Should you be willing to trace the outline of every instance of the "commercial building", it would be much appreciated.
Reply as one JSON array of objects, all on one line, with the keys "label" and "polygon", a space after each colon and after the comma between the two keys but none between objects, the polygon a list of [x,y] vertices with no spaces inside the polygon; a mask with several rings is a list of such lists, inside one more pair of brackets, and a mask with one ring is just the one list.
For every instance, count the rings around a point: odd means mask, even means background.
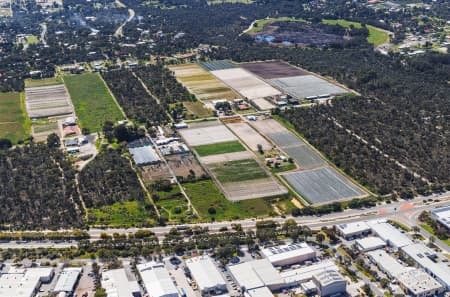
[{"label": "commercial building", "polygon": [[431,211],[431,217],[435,220],[437,221],[448,229],[450,229],[450,206],[444,206],[446,207],[437,208]]},{"label": "commercial building", "polygon": [[137,281],[130,281],[128,278],[124,269],[115,269],[113,270],[106,271],[102,273],[101,285],[106,291],[108,297],[140,297],[141,295],[140,289]]},{"label": "commercial building", "polygon": [[173,281],[163,263],[158,263],[151,261],[153,262],[149,262],[137,265],[137,268],[141,277],[144,287],[149,297],[178,297],[179,295]]},{"label": "commercial building", "polygon": [[405,256],[409,257],[415,261],[419,267],[423,269],[440,283],[443,285],[446,290],[450,290],[450,269],[446,263],[440,262],[436,262],[436,253],[432,250],[426,246],[420,243],[412,244],[408,246],[403,247],[402,250]]},{"label": "commercial building", "polygon": [[21,268],[12,268],[6,273],[0,275],[0,297],[34,297],[39,290],[42,283],[47,283],[51,281],[54,275],[54,268],[40,267],[38,268],[29,268],[25,269]]},{"label": "commercial building", "polygon": [[212,259],[209,256],[205,255],[191,258],[186,260],[186,264],[191,273],[192,277],[196,282],[199,289],[203,296],[209,294],[216,295],[227,291],[226,283]]},{"label": "commercial building", "polygon": [[73,296],[72,295],[78,282],[82,272],[82,268],[80,267],[69,267],[71,268],[66,268],[61,272],[58,280],[53,291],[55,293],[64,293],[69,296]]},{"label": "commercial building", "polygon": [[271,292],[267,287],[260,287],[262,288],[258,288],[249,290],[246,292],[244,294],[245,297],[272,297],[274,296]]},{"label": "commercial building", "polygon": [[423,271],[419,269],[409,269],[404,272],[398,275],[397,279],[399,282],[401,288],[410,296],[418,297],[422,297],[435,296],[442,293],[446,291],[443,286],[429,275]]},{"label": "commercial building", "polygon": [[160,157],[159,157],[154,149],[150,146],[145,146],[143,147],[129,148],[130,154],[131,154],[136,165],[141,166],[157,163],[161,161]]},{"label": "commercial building", "polygon": [[312,279],[316,286],[318,290],[319,296],[323,297],[341,294],[346,294],[346,285],[347,283],[344,277],[338,272],[334,270],[323,270],[318,272],[313,275]]},{"label": "commercial building", "polygon": [[244,291],[259,288],[266,287],[272,291],[277,291],[282,289],[285,287],[285,283],[280,274],[267,259],[261,259],[230,266],[228,268],[232,276],[236,282]]},{"label": "commercial building", "polygon": [[303,262],[305,261],[314,259],[316,256],[316,252],[309,246],[305,243],[295,243],[297,244],[284,245],[263,249],[262,252],[267,259],[275,266],[286,266]]},{"label": "commercial building", "polygon": [[326,260],[321,262],[295,269],[284,271],[280,273],[281,277],[285,280],[286,286],[291,287],[295,287],[312,280],[312,275],[318,272],[325,270],[333,270],[338,271],[338,268],[335,263],[330,260]]},{"label": "commercial building", "polygon": [[399,263],[397,260],[388,254],[383,250],[376,250],[374,251],[368,252],[367,255],[371,261],[375,264],[376,264],[379,269],[390,277],[393,278],[407,270],[407,268]]},{"label": "commercial building", "polygon": [[356,246],[360,251],[365,252],[376,250],[382,248],[386,246],[386,244],[383,240],[378,237],[366,237],[368,238],[364,238],[356,240]]},{"label": "commercial building", "polygon": [[348,223],[336,225],[337,232],[343,237],[347,239],[354,237],[366,235],[370,232],[371,228],[364,222],[355,222],[353,223]]},{"label": "commercial building", "polygon": [[386,221],[382,220],[383,221],[371,221],[367,223],[371,228],[372,232],[378,236],[384,241],[391,247],[396,250],[408,245],[412,244],[412,241],[408,237]]}]

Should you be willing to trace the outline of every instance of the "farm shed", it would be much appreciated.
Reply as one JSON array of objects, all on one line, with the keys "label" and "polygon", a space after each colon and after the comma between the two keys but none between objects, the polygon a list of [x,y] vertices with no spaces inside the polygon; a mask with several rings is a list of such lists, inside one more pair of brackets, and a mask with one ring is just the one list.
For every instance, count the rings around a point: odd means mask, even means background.
[{"label": "farm shed", "polygon": [[149,146],[144,146],[146,147],[129,148],[130,154],[131,154],[136,165],[140,166],[158,163],[161,161],[160,157],[158,156],[156,152],[153,148]]}]

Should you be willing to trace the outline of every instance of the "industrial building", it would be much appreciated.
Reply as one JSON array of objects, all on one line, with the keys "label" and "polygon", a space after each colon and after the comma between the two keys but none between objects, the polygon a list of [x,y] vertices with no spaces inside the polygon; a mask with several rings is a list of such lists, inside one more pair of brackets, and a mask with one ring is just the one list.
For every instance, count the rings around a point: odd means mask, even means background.
[{"label": "industrial building", "polygon": [[265,287],[272,291],[279,291],[285,287],[285,283],[280,274],[267,259],[261,259],[234,265],[228,267],[231,274],[235,281],[243,291]]},{"label": "industrial building", "polygon": [[437,208],[431,211],[431,218],[432,218],[441,224],[448,229],[450,229],[450,206],[444,206],[446,207]]},{"label": "industrial building", "polygon": [[393,278],[402,273],[406,271],[407,268],[399,263],[397,260],[388,254],[383,250],[377,250],[369,252],[367,254],[370,260],[375,264],[376,264],[379,269],[390,277]]},{"label": "industrial building", "polygon": [[175,286],[173,281],[163,263],[158,263],[151,261],[153,262],[149,262],[137,265],[137,269],[140,275],[145,289],[149,297],[179,297],[178,291]]},{"label": "industrial building", "polygon": [[28,268],[16,268],[12,267],[14,268],[10,268],[8,272],[0,275],[0,297],[34,297],[39,290],[41,284],[45,283],[49,283],[52,279],[54,275],[54,269],[50,267]]},{"label": "industrial building", "polygon": [[401,249],[404,255],[414,260],[418,264],[416,265],[420,267],[442,284],[446,290],[450,290],[450,269],[446,263],[442,262],[438,262],[435,260],[437,256],[435,252],[423,244],[417,243],[406,246]]},{"label": "industrial building", "polygon": [[313,275],[312,279],[316,286],[318,290],[319,296],[323,297],[341,294],[346,294],[346,287],[347,283],[345,279],[338,271],[326,269],[319,272],[317,272]]},{"label": "industrial building", "polygon": [[409,269],[404,272],[398,275],[397,279],[401,287],[409,296],[420,297],[436,296],[446,291],[443,286],[429,275],[423,271],[419,269]]},{"label": "industrial building", "polygon": [[326,260],[321,262],[295,269],[284,271],[280,273],[281,277],[283,278],[285,282],[287,287],[296,287],[311,281],[314,274],[321,271],[326,270],[333,270],[338,271],[338,268],[334,262],[330,260]]},{"label": "industrial building", "polygon": [[364,222],[352,222],[354,223],[350,223],[340,224],[336,225],[337,232],[343,237],[347,239],[354,238],[352,237],[364,236],[370,233],[371,228]]},{"label": "industrial building", "polygon": [[192,277],[196,282],[199,289],[202,295],[216,295],[227,292],[226,283],[212,259],[209,256],[205,255],[191,258],[186,260],[186,264],[191,273]]},{"label": "industrial building", "polygon": [[316,256],[316,252],[309,246],[305,242],[293,244],[277,246],[263,249],[262,252],[267,259],[275,266],[286,266],[295,264],[314,259]]},{"label": "industrial building", "polygon": [[383,240],[378,237],[366,237],[368,238],[357,239],[355,243],[357,248],[362,252],[366,252],[379,249],[384,247],[387,245],[386,244]]},{"label": "industrial building", "polygon": [[396,250],[408,245],[412,244],[412,241],[408,237],[386,221],[383,220],[379,221],[371,221],[367,223],[371,228],[372,232],[381,238],[388,245],[392,248]]},{"label": "industrial building", "polygon": [[125,270],[123,269],[117,269],[106,271],[102,273],[101,285],[105,290],[108,297],[140,297],[141,295],[140,289],[137,281],[130,281],[127,277]]},{"label": "industrial building", "polygon": [[271,292],[267,287],[260,287],[262,288],[257,288],[249,290],[246,292],[244,294],[245,297],[272,297],[274,296]]},{"label": "industrial building", "polygon": [[53,290],[54,293],[64,293],[68,296],[72,296],[73,293],[78,282],[82,272],[82,268],[80,267],[70,267],[68,268],[64,268],[64,269],[60,274],[59,278]]},{"label": "industrial building", "polygon": [[141,166],[158,163],[158,162],[162,161],[154,149],[150,146],[143,146],[145,147],[141,147],[129,148],[130,154],[131,154],[136,165]]}]

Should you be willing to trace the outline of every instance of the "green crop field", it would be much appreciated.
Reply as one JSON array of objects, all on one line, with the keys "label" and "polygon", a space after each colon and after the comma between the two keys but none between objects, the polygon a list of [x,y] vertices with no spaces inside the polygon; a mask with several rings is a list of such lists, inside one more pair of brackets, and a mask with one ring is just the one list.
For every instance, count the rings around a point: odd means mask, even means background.
[{"label": "green crop field", "polygon": [[[377,46],[385,43],[389,41],[389,34],[385,31],[379,28],[370,25],[366,25],[366,26],[369,31],[369,35],[367,39],[368,42],[374,44],[372,45]],[[356,28],[361,28],[362,25],[360,23],[340,19],[338,20],[323,20],[322,22],[326,24],[335,25],[339,25],[347,28],[351,26],[349,25],[352,25]]]},{"label": "green crop field", "polygon": [[52,85],[61,84],[63,83],[61,78],[59,77],[53,77],[55,78],[36,79],[29,79],[25,80],[25,87],[38,87]]},{"label": "green crop field", "polygon": [[192,101],[185,101],[187,102],[183,102],[183,106],[187,109],[188,117],[193,118],[205,118],[210,117],[214,115],[213,111],[207,108],[206,109],[204,105],[202,102],[198,101],[190,102]]},{"label": "green crop field", "polygon": [[81,127],[87,129],[91,132],[97,132],[102,130],[102,127],[105,121],[110,121],[115,122],[119,120],[123,120],[124,116],[114,100],[105,84],[98,73],[87,73],[85,74],[69,76],[64,77],[64,81],[67,87],[74,105],[76,114],[79,120]]},{"label": "green crop field", "polygon": [[242,182],[242,181],[258,179],[267,177],[266,173],[254,159],[247,159],[243,160],[239,160],[222,163],[208,165],[217,178],[221,183],[234,182]]},{"label": "green crop field", "polygon": [[193,183],[189,183],[183,184],[186,192],[195,208],[199,213],[202,219],[217,220],[217,221],[243,218],[267,216],[272,210],[271,206],[266,200],[262,199],[243,200],[243,201],[233,203],[226,199],[211,180],[206,180]]},{"label": "green crop field", "polygon": [[137,201],[130,201],[126,202],[118,202],[108,206],[104,206],[100,208],[93,208],[88,210],[88,221],[90,225],[105,225],[113,227],[119,227],[148,226],[153,224],[152,212],[147,209],[153,210],[153,206],[144,204]]},{"label": "green crop field", "polygon": [[194,147],[194,148],[201,157],[205,156],[236,152],[245,151],[245,149],[239,141],[229,141],[231,142],[226,142],[204,145],[198,146]]},{"label": "green crop field", "polygon": [[21,93],[0,93],[0,138],[4,138],[8,139],[15,144],[20,141],[23,140],[29,136],[30,126],[30,122],[22,108],[21,97]]}]

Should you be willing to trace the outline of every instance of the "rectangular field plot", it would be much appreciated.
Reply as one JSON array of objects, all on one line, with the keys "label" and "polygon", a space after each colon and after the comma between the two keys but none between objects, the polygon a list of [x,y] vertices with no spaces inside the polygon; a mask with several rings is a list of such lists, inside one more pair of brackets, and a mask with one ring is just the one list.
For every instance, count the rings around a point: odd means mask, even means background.
[{"label": "rectangular field plot", "polygon": [[309,146],[305,145],[299,146],[292,146],[284,148],[283,149],[300,167],[305,169],[314,168],[327,165],[327,163],[316,151],[312,150]]},{"label": "rectangular field plot", "polygon": [[226,196],[229,200],[236,201],[240,201],[244,200],[264,197],[268,197],[279,196],[284,195],[288,193],[286,189],[275,180],[269,177],[267,178],[258,179],[254,180],[250,180],[243,183],[241,182],[223,183],[222,186]]},{"label": "rectangular field plot", "polygon": [[304,75],[302,76],[289,77],[274,79],[271,80],[271,84],[281,89],[288,94],[294,98],[301,99],[313,96],[330,95],[336,95],[348,93],[350,92],[346,90],[325,80],[320,78],[313,75]]},{"label": "rectangular field plot", "polygon": [[257,99],[252,99],[251,101],[258,109],[263,111],[267,110],[271,110],[271,109],[275,108],[275,105],[268,101],[262,98],[255,98]]},{"label": "rectangular field plot", "polygon": [[298,193],[307,200],[313,204],[319,204],[334,201],[343,200],[365,196],[366,193],[344,177],[334,169],[330,167],[321,168],[284,174],[282,176],[294,189]]},{"label": "rectangular field plot", "polygon": [[269,142],[250,126],[246,123],[233,123],[226,125],[252,150],[253,151],[258,151],[258,145],[261,145],[263,150],[271,150],[272,146]]},{"label": "rectangular field plot", "polygon": [[203,100],[224,99],[236,99],[240,97],[227,86],[211,74],[197,64],[184,64],[182,65],[178,65],[170,66],[169,69],[174,72],[177,79],[193,94],[199,99]]},{"label": "rectangular field plot", "polygon": [[298,68],[292,66],[287,63],[279,61],[269,61],[271,62],[266,62],[246,63],[240,64],[240,68],[241,67],[247,70],[264,79],[272,79],[277,78],[295,76],[306,75],[309,73]]},{"label": "rectangular field plot", "polygon": [[289,130],[282,125],[277,121],[273,119],[267,119],[263,120],[258,120],[251,123],[252,127],[253,126],[264,135],[267,135],[271,133],[281,133],[290,132]]},{"label": "rectangular field plot", "polygon": [[232,61],[226,60],[218,60],[220,61],[201,62],[198,64],[208,71],[222,70],[227,69],[236,68],[236,65],[231,62]]},{"label": "rectangular field plot", "polygon": [[64,77],[64,82],[65,82],[75,107],[76,113],[82,128],[88,129],[92,132],[97,132],[102,130],[103,124],[107,121],[115,122],[124,119],[122,113],[105,84],[98,73],[87,73],[78,75]]},{"label": "rectangular field plot", "polygon": [[283,147],[304,145],[307,144],[300,139],[294,134],[288,130],[287,131],[287,128],[285,132],[275,133],[268,133],[267,136],[276,144],[280,147],[285,148]]},{"label": "rectangular field plot", "polygon": [[218,125],[202,127],[195,127],[187,129],[183,129],[179,131],[181,135],[190,146],[198,146],[223,142],[237,141],[237,139],[231,131],[227,129],[224,125],[220,124]]},{"label": "rectangular field plot", "polygon": [[39,123],[37,123],[32,125],[32,134],[34,138],[35,141],[42,141],[46,140],[47,136],[53,133],[57,134],[57,135],[61,136],[60,130],[58,124],[58,122],[54,121],[53,122],[47,121]]},{"label": "rectangular field plot", "polygon": [[254,159],[243,159],[245,160],[228,161],[230,162],[212,164],[208,165],[211,170],[219,181],[222,183],[239,182],[264,178],[268,177],[267,173],[266,173]]},{"label": "rectangular field plot", "polygon": [[232,68],[234,69],[229,69],[213,71],[211,73],[215,75],[218,78],[230,87],[241,94],[244,97],[251,99],[261,98],[271,96],[278,95],[282,94],[279,91],[255,76],[249,72],[241,68]]},{"label": "rectangular field plot", "polygon": [[199,146],[194,147],[199,156],[204,157],[202,156],[216,155],[221,154],[238,152],[245,151],[245,149],[239,141],[233,141],[229,142],[224,142],[218,143]]},{"label": "rectangular field plot", "polygon": [[24,140],[27,136],[29,132],[28,129],[29,125],[27,124],[28,122],[21,107],[20,93],[2,93],[0,96],[0,138],[4,138],[9,139],[12,143],[16,143],[21,140]]},{"label": "rectangular field plot", "polygon": [[25,91],[27,112],[30,118],[37,118],[73,114],[73,108],[69,94],[63,84],[56,85],[51,85],[47,86],[26,88]]},{"label": "rectangular field plot", "polygon": [[184,179],[188,178],[190,174],[194,173],[196,177],[200,177],[205,173],[203,169],[198,162],[191,153],[187,154],[180,154],[167,156],[165,157],[170,167],[173,171],[175,175]]},{"label": "rectangular field plot", "polygon": [[201,157],[201,162],[204,164],[209,165],[207,164],[223,163],[227,162],[232,161],[247,159],[253,158],[254,156],[252,152],[246,150],[244,151],[237,152],[231,153],[227,153],[215,155],[211,155],[203,157]]}]

